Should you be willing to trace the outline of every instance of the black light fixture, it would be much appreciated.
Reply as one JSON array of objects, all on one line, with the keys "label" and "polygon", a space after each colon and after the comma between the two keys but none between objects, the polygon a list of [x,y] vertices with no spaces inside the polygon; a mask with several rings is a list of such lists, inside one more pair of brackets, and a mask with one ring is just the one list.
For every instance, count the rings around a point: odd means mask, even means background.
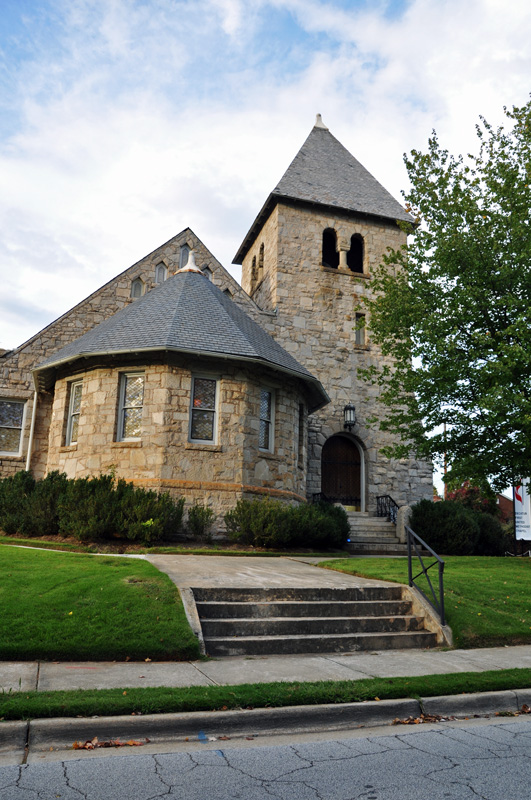
[{"label": "black light fixture", "polygon": [[356,413],[355,406],[349,402],[344,408],[344,429],[347,429],[350,433],[356,422]]}]

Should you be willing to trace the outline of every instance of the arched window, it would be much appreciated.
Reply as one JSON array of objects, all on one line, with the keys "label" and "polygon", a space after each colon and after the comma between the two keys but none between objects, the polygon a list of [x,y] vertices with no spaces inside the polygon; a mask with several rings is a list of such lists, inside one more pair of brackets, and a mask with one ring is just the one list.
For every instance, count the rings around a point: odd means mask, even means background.
[{"label": "arched window", "polygon": [[339,264],[339,254],[337,250],[337,236],[335,230],[328,228],[323,231],[322,254],[322,266],[330,268],[338,268]]},{"label": "arched window", "polygon": [[155,274],[155,283],[160,284],[166,280],[167,276],[167,269],[164,263],[160,262],[156,267]]},{"label": "arched window", "polygon": [[131,282],[131,297],[134,299],[138,299],[143,295],[144,291],[144,285],[143,281],[139,278],[136,279]]},{"label": "arched window", "polygon": [[179,268],[182,269],[187,265],[190,251],[190,247],[186,244],[180,247],[180,253]]},{"label": "arched window", "polygon": [[227,296],[228,298],[232,299],[233,297],[233,296],[229,289],[225,289],[224,291],[223,289],[223,294]]},{"label": "arched window", "polygon": [[347,254],[347,265],[352,272],[363,273],[364,249],[364,245],[363,238],[358,234],[354,234],[351,238],[351,242],[350,249]]},{"label": "arched window", "polygon": [[258,280],[259,282],[263,280],[264,266],[264,245],[265,244],[261,243],[259,251],[258,268]]},{"label": "arched window", "polygon": [[204,267],[203,266],[202,271],[206,278],[210,281],[212,281],[212,272],[208,267]]}]

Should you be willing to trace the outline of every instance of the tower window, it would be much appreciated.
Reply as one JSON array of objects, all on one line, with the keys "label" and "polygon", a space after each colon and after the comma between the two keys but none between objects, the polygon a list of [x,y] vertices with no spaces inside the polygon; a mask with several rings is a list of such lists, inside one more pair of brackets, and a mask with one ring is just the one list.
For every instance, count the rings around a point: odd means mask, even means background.
[{"label": "tower window", "polygon": [[265,244],[261,243],[259,251],[258,266],[258,280],[260,283],[263,279],[264,267],[264,245]]},{"label": "tower window", "polygon": [[352,272],[363,273],[364,249],[364,245],[363,238],[358,234],[354,234],[351,238],[351,242],[350,249],[347,254],[347,265]]},{"label": "tower window", "polygon": [[213,276],[212,271],[207,267],[203,267],[202,270],[203,273],[208,280],[211,281]]},{"label": "tower window", "polygon": [[339,264],[339,254],[337,250],[337,236],[335,230],[328,228],[323,231],[322,252],[322,266],[330,268],[338,268]]},{"label": "tower window", "polygon": [[355,326],[355,345],[362,346],[366,345],[366,336],[365,321],[366,315],[362,314],[356,313],[355,318],[356,325]]}]

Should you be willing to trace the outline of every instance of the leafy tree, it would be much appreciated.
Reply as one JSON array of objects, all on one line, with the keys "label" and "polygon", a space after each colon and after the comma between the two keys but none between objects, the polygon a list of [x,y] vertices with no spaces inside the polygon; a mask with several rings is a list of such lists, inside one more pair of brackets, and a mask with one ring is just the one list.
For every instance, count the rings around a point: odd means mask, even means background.
[{"label": "leafy tree", "polygon": [[380,385],[380,396],[388,411],[381,427],[398,433],[398,444],[387,449],[387,455],[402,458],[412,453],[439,461],[445,452],[451,467],[448,479],[477,482],[489,477],[495,490],[531,475],[531,101],[521,108],[505,109],[506,125],[495,129],[482,118],[476,127],[479,144],[478,154],[454,157],[441,147],[434,131],[425,154],[416,150],[404,158],[412,188],[403,196],[418,225],[406,227],[410,237],[408,247],[388,252],[374,279],[375,296],[368,302],[373,339],[390,358],[384,367],[373,366],[364,371],[364,378]]}]

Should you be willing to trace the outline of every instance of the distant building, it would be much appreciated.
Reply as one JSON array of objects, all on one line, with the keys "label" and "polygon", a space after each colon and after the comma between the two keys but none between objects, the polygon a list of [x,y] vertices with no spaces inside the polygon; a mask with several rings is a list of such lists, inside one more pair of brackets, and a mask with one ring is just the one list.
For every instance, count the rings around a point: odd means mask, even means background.
[{"label": "distant building", "polygon": [[[390,461],[379,452],[393,437],[368,425],[368,419],[382,413],[375,388],[357,379],[357,368],[382,361],[381,353],[371,340],[362,299],[371,294],[371,270],[380,263],[387,248],[401,246],[406,238],[396,222],[410,216],[324,126],[319,116],[313,130],[258,214],[234,259],[243,269],[241,287],[188,228],[137,262],[15,350],[0,354],[0,476],[29,467],[37,478],[57,469],[77,478],[114,469],[117,475],[141,485],[210,504],[219,516],[241,497],[266,496],[300,502],[318,495],[373,515],[378,495],[391,495],[399,505],[432,497],[432,464],[414,460]],[[356,406],[356,423],[345,428],[345,412]]]}]

